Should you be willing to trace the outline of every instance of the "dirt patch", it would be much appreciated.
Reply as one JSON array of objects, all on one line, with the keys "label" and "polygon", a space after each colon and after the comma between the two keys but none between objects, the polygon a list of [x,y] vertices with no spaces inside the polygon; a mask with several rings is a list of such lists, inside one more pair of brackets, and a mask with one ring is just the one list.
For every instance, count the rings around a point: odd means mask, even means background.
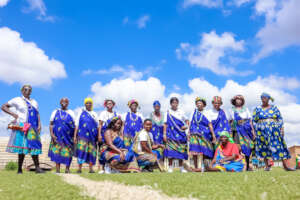
[{"label": "dirt patch", "polygon": [[83,189],[83,194],[100,200],[155,200],[189,200],[185,198],[170,197],[157,190],[152,190],[150,186],[127,186],[127,185],[110,181],[93,181],[79,176],[75,174],[61,174],[65,182],[74,185],[78,186]]}]

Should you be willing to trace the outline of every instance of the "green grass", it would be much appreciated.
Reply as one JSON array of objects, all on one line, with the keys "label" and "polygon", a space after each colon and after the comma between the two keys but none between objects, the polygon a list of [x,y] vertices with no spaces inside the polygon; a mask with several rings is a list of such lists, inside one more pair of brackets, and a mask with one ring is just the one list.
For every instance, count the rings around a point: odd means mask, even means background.
[{"label": "green grass", "polygon": [[128,185],[135,185],[139,186],[146,185],[150,185],[153,189],[157,189],[162,191],[169,196],[186,197],[192,197],[200,199],[205,199],[214,200],[212,199],[223,200],[235,199],[250,200],[279,200],[300,199],[300,171],[294,172],[286,172],[281,169],[274,169],[270,172],[258,171],[259,172],[236,173],[189,173],[185,174],[177,173],[170,174],[164,173],[124,174],[101,175],[95,174],[82,174],[83,177],[98,181],[109,180],[124,183]]},{"label": "green grass", "polygon": [[16,174],[16,171],[0,171],[0,199],[3,200],[40,200],[45,199],[50,200],[67,199],[65,200],[71,199],[73,200],[92,199],[87,197],[80,195],[80,191],[78,187],[67,184],[58,176],[48,171],[46,174],[37,174],[30,172],[26,172],[22,175]]}]

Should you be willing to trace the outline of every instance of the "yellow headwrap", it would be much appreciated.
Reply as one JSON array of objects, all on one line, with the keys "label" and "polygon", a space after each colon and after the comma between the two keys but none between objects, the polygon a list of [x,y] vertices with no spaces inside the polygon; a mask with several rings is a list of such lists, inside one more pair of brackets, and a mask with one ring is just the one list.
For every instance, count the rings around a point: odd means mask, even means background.
[{"label": "yellow headwrap", "polygon": [[[84,104],[88,103],[88,102],[92,103],[93,106],[93,102],[92,98],[89,97],[84,99]],[[93,111],[93,107],[92,105],[92,109]]]}]

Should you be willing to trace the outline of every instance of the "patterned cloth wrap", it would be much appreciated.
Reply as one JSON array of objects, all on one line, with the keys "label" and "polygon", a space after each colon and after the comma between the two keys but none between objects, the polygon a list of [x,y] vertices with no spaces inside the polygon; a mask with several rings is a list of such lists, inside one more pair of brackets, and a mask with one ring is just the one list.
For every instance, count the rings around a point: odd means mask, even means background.
[{"label": "patterned cloth wrap", "polygon": [[284,138],[281,133],[281,129],[283,126],[283,120],[280,112],[276,106],[272,106],[268,109],[264,109],[260,106],[255,109],[253,116],[253,124],[257,135],[255,143],[255,153],[258,158],[265,158],[275,160],[273,161],[288,159],[291,157],[286,144]]},{"label": "patterned cloth wrap", "polygon": [[78,139],[77,143],[75,156],[78,158],[78,163],[80,164],[87,163],[91,163],[95,166],[97,153],[97,148],[96,143],[97,145],[98,124],[97,123],[94,119],[88,112],[84,110],[81,114],[79,122],[78,131]]},{"label": "patterned cloth wrap", "polygon": [[130,148],[126,148],[124,141],[119,136],[115,136],[117,137],[113,138],[113,143],[117,148],[122,150],[125,154],[125,158],[122,162],[118,153],[106,146],[102,150],[100,154],[100,158],[101,162],[105,163],[109,163],[112,168],[120,171],[121,172],[138,172],[140,171],[135,155],[134,151]]},{"label": "patterned cloth wrap", "polygon": [[180,129],[181,127],[185,125],[186,124],[182,121],[173,116],[168,112],[167,113],[167,141],[166,148],[164,152],[164,156],[168,158],[183,159],[187,160],[188,159],[187,148],[187,136],[185,132]]},{"label": "patterned cloth wrap", "polygon": [[220,109],[219,112],[217,119],[212,121],[212,123],[215,134],[217,141],[219,138],[219,133],[223,131],[227,131],[229,132],[231,131],[231,127],[228,121],[225,113],[224,110]]},{"label": "patterned cloth wrap", "polygon": [[56,137],[56,143],[52,140],[50,144],[48,155],[52,161],[56,163],[64,164],[69,167],[72,161],[74,145],[73,142],[75,126],[74,121],[70,114],[69,114],[65,111],[61,110],[57,110],[53,122],[53,132]]},{"label": "patterned cloth wrap", "polygon": [[234,122],[236,131],[238,135],[236,136],[238,137],[242,152],[245,156],[250,156],[254,147],[253,137],[252,132],[252,128],[250,123],[250,119],[245,120],[243,123],[239,123],[240,121],[244,121],[243,120],[239,115],[239,113],[235,111],[234,114]]},{"label": "patterned cloth wrap", "polygon": [[129,149],[133,142],[133,140],[137,132],[141,131],[143,127],[143,123],[142,118],[134,113],[130,112],[128,112],[126,116],[124,127],[124,142],[126,147]]},{"label": "patterned cloth wrap", "polygon": [[[38,155],[42,153],[42,145],[40,139],[40,135],[38,132],[38,128],[39,122],[38,117],[39,113],[37,109],[33,106],[28,101],[24,99],[25,103],[26,102],[28,114],[27,123],[31,124],[30,125],[30,127],[28,131],[27,130],[27,134],[20,130],[18,130],[12,131],[12,134],[9,141],[7,148],[7,152],[21,154],[25,154]],[[17,124],[22,127],[24,126],[24,123],[20,122],[22,123]]]},{"label": "patterned cloth wrap", "polygon": [[138,140],[139,134],[142,132],[138,132],[135,137],[134,140],[133,147],[133,151],[134,151],[137,158],[138,163],[141,168],[144,168],[148,166],[155,166],[153,165],[157,164],[157,160],[161,158],[160,152],[156,150],[152,150],[152,143],[151,139],[149,135],[147,135],[147,143],[149,148],[153,153],[154,154],[145,153],[147,152],[142,152],[138,151],[139,142]]},{"label": "patterned cloth wrap", "polygon": [[[226,146],[227,147],[224,147],[221,145],[218,146],[216,150],[215,155],[216,162],[213,166],[213,167],[218,169],[223,172],[242,172],[244,168],[245,164],[245,161],[243,157],[239,154],[239,150],[236,144],[228,142]],[[233,154],[237,155],[235,159],[236,160],[228,161],[221,163],[220,160],[233,155]]]},{"label": "patterned cloth wrap", "polygon": [[213,158],[214,152],[214,148],[212,142],[212,136],[209,129],[209,122],[207,118],[206,118],[204,114],[197,110],[195,110],[193,115],[193,119],[191,120],[190,129],[190,141],[189,150],[191,155],[197,155],[202,154],[210,158]]}]

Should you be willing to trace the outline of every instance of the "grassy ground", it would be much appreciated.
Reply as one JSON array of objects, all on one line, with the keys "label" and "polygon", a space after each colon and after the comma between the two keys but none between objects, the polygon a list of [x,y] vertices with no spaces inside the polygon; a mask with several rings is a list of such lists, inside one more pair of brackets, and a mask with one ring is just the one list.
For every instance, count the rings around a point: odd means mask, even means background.
[{"label": "grassy ground", "polygon": [[15,171],[7,172],[9,171],[0,171],[0,199],[3,200],[40,200],[44,199],[51,200],[66,199],[66,200],[70,199],[74,200],[91,199],[80,195],[79,188],[69,185],[62,181],[60,177],[50,172],[43,174],[39,175],[31,172],[26,172],[22,175],[17,175]]},{"label": "grassy ground", "polygon": [[300,171],[294,172],[286,172],[281,169],[274,169],[270,172],[258,171],[259,172],[236,173],[193,173],[183,174],[177,173],[169,174],[165,173],[129,174],[114,174],[110,175],[86,174],[82,174],[83,177],[98,181],[109,180],[120,182],[130,185],[136,185],[140,186],[145,185],[150,185],[152,188],[160,190],[170,196],[185,197],[192,197],[200,199],[208,199],[227,200],[231,199],[254,200],[277,200],[300,199]]}]

